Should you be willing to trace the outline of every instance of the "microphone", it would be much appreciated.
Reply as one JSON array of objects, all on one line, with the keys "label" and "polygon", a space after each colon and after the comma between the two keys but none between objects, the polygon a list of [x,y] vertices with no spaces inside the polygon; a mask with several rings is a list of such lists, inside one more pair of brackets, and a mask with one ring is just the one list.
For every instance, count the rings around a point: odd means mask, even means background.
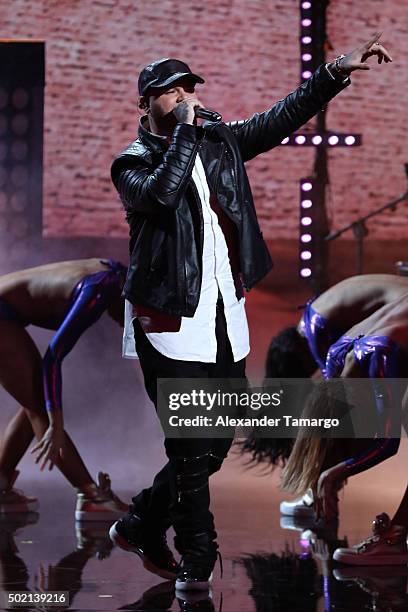
[{"label": "microphone", "polygon": [[195,116],[204,120],[206,120],[214,122],[219,122],[222,120],[222,116],[218,113],[214,111],[200,107],[196,107],[198,108],[195,108]]}]

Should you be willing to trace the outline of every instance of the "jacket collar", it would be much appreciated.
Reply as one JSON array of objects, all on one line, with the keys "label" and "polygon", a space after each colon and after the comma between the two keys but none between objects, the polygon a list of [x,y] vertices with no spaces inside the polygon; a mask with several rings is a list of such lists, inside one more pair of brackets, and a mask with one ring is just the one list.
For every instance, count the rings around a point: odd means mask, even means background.
[{"label": "jacket collar", "polygon": [[164,152],[168,147],[168,143],[166,137],[153,134],[147,129],[148,121],[148,117],[149,116],[145,115],[140,118],[138,132],[139,138],[143,144],[155,152]]}]

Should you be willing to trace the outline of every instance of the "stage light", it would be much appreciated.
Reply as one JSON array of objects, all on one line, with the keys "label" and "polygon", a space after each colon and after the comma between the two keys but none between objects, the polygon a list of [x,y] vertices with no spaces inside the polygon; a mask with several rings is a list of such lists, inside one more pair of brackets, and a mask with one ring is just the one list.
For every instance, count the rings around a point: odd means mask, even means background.
[{"label": "stage light", "polygon": [[14,219],[11,224],[11,228],[12,234],[18,238],[22,238],[28,235],[29,233],[29,229],[30,229],[28,221],[23,217],[17,217],[19,218]]},{"label": "stage light", "polygon": [[283,143],[283,145],[288,143],[289,141],[289,137],[284,138],[281,142],[282,145]]},{"label": "stage light", "polygon": [[12,143],[11,148],[11,153],[14,159],[21,161],[22,160],[27,157],[28,153],[28,146],[26,142],[22,140],[17,140]]},{"label": "stage light", "polygon": [[310,44],[312,42],[312,38],[309,36],[304,36],[303,38],[302,36],[301,42],[304,44]]},{"label": "stage light", "polygon": [[310,26],[312,22],[311,19],[307,18],[306,19],[302,19],[301,23],[303,27],[308,27]]},{"label": "stage light", "polygon": [[312,72],[308,70],[302,72],[302,77],[305,79],[307,79],[311,77],[312,76]]},{"label": "stage light", "polygon": [[310,260],[312,258],[312,254],[311,251],[302,251],[300,255],[301,259],[305,261],[308,260]]},{"label": "stage light", "polygon": [[338,136],[336,135],[331,135],[328,139],[328,143],[333,146],[334,145],[338,144],[339,140]]},{"label": "stage light", "polygon": [[307,1],[306,1],[302,3],[302,8],[305,9],[310,9],[311,7],[311,2]]},{"label": "stage light", "polygon": [[29,99],[28,91],[22,88],[18,88],[13,92],[12,97],[12,103],[14,107],[20,110],[26,107],[28,103]]},{"label": "stage light", "polygon": [[23,191],[17,191],[11,196],[10,200],[10,204],[13,211],[18,212],[22,212],[26,209],[28,202],[27,196],[25,192]]},{"label": "stage light", "polygon": [[301,219],[301,224],[304,226],[308,226],[312,224],[312,218],[306,216]]},{"label": "stage light", "polygon": [[29,123],[28,118],[25,114],[21,113],[14,115],[11,124],[12,131],[16,134],[20,136],[25,134],[27,131]]},{"label": "stage light", "polygon": [[310,243],[312,241],[312,237],[311,234],[302,234],[301,237],[301,242],[306,243]]},{"label": "stage light", "polygon": [[314,137],[313,135],[312,141],[314,145],[318,145],[321,144],[322,140],[323,140],[321,136],[319,135],[315,135]]},{"label": "stage light", "polygon": [[301,207],[306,209],[311,208],[313,204],[312,200],[307,200],[309,199],[301,201]]},{"label": "stage light", "polygon": [[313,187],[311,182],[303,182],[301,185],[301,189],[304,191],[308,191],[312,190]]},{"label": "stage light", "polygon": [[302,61],[310,61],[312,59],[312,55],[309,53],[305,53],[303,54],[302,55]]},{"label": "stage light", "polygon": [[295,137],[295,142],[300,145],[304,144],[306,141],[306,140],[305,136],[301,135],[299,135]]},{"label": "stage light", "polygon": [[350,135],[345,137],[345,144],[349,146],[354,144],[356,140],[356,138],[354,136]]},{"label": "stage light", "polygon": [[304,278],[310,277],[312,273],[312,272],[310,268],[302,268],[300,271],[300,275]]},{"label": "stage light", "polygon": [[0,248],[7,256],[20,258],[23,252],[39,246],[42,234],[43,116],[45,45],[43,41],[1,41],[0,49],[0,131],[6,118],[6,132],[0,136],[0,176],[4,168],[6,172],[6,182],[0,192],[1,206],[5,208],[3,215],[6,220],[6,232],[0,231]]},{"label": "stage light", "polygon": [[10,177],[13,184],[17,187],[23,187],[27,183],[28,179],[28,170],[26,166],[20,165],[16,165],[11,171]]}]

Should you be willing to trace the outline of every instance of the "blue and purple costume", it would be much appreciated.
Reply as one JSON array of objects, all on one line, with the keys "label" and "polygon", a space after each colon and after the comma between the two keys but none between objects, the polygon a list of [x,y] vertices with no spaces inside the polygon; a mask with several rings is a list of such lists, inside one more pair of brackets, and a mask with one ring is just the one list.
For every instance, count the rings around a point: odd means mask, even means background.
[{"label": "blue and purple costume", "polygon": [[46,407],[48,411],[60,410],[62,406],[61,393],[62,388],[61,365],[64,358],[71,350],[85,330],[91,326],[98,320],[108,307],[111,301],[120,295],[127,269],[119,262],[111,260],[101,260],[109,269],[85,276],[77,285],[73,291],[70,304],[62,322],[51,341],[49,345],[43,360],[43,379]]},{"label": "blue and purple costume", "polygon": [[402,402],[405,385],[401,385],[399,380],[408,377],[408,356],[405,350],[398,345],[387,336],[359,336],[354,338],[344,335],[335,342],[328,351],[325,369],[325,378],[340,377],[345,364],[347,354],[352,350],[355,362],[360,366],[361,376],[372,379],[372,390],[374,394],[374,403],[377,416],[378,430],[372,445],[357,456],[347,460],[346,464],[351,475],[367,470],[395,454],[399,448],[400,436]]},{"label": "blue and purple costume", "polygon": [[341,331],[335,328],[322,316],[312,307],[314,297],[306,303],[300,323],[300,328],[307,341],[313,357],[324,375],[325,375],[326,359],[329,348],[342,335]]},{"label": "blue and purple costume", "polygon": [[[43,384],[47,411],[58,410],[62,408],[61,393],[62,388],[61,365],[64,358],[71,350],[85,330],[96,322],[114,299],[119,297],[127,270],[121,263],[111,260],[100,260],[108,269],[83,277],[73,290],[69,306],[65,315],[50,343],[43,359]],[[13,321],[24,327],[30,323],[23,320],[18,312],[4,299],[0,299],[0,319]]]}]

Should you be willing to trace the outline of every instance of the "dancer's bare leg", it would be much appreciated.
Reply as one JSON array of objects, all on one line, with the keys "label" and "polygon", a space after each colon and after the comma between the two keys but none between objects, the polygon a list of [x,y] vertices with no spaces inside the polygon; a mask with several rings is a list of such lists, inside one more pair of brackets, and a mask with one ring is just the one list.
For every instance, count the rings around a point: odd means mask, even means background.
[{"label": "dancer's bare leg", "polygon": [[[40,354],[32,339],[26,330],[16,323],[9,321],[0,321],[0,383],[5,389],[24,409],[36,437],[39,441],[49,426],[48,417],[46,412],[42,384],[42,362]],[[56,464],[66,478],[74,487],[87,492],[93,490],[96,486],[71,439],[65,434],[63,457],[58,460]],[[9,460],[8,469],[15,468],[17,463],[13,466],[13,462]],[[19,455],[15,454],[14,463]]]},{"label": "dancer's bare leg", "polygon": [[33,430],[29,419],[24,409],[22,407],[15,416],[11,419],[7,425],[3,435],[0,447],[0,480],[3,475],[8,483],[11,479],[17,465],[26,452],[34,437]]}]

